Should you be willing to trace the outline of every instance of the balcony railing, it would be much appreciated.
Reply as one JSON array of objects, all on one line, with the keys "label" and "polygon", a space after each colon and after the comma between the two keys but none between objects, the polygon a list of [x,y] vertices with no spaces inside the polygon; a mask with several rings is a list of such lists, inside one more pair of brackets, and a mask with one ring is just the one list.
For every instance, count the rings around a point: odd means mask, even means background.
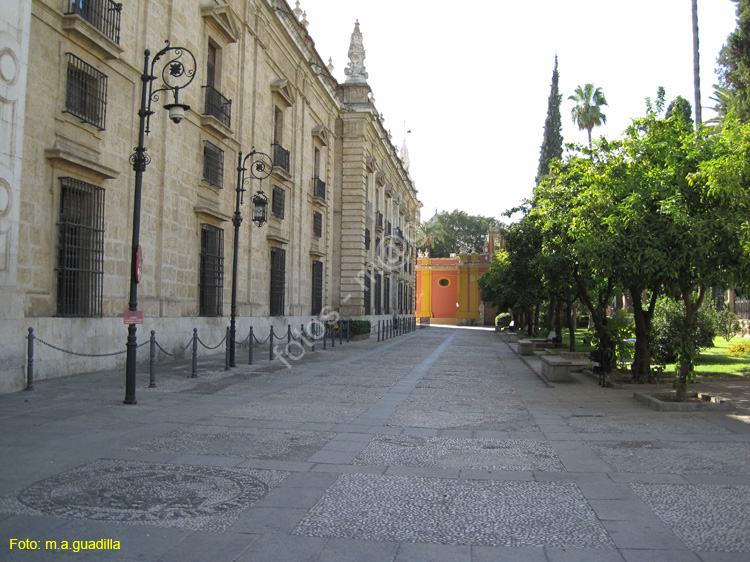
[{"label": "balcony railing", "polygon": [[78,15],[87,21],[113,42],[119,44],[120,36],[120,20],[122,5],[111,0],[66,0],[66,8],[65,15]]},{"label": "balcony railing", "polygon": [[229,128],[231,125],[231,107],[232,101],[225,97],[217,90],[212,85],[203,86],[205,93],[205,98],[204,115],[209,115],[214,117],[222,124]]},{"label": "balcony railing", "polygon": [[313,195],[322,199],[326,199],[326,185],[323,181],[316,177],[313,180]]},{"label": "balcony railing", "polygon": [[383,215],[380,211],[376,211],[375,224],[376,228],[379,228],[381,231],[383,228]]},{"label": "balcony railing", "polygon": [[273,155],[273,165],[282,169],[288,173],[290,172],[290,152],[277,143],[272,143]]}]

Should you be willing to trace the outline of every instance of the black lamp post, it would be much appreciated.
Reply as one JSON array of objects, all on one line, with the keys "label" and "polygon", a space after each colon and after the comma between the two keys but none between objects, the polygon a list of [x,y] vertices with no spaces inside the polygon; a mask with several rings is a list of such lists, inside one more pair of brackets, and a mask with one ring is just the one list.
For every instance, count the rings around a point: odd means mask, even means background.
[{"label": "black lamp post", "polygon": [[[270,176],[273,166],[273,162],[269,155],[253,150],[243,158],[242,151],[238,155],[237,179],[236,196],[236,209],[232,220],[234,227],[232,286],[231,299],[230,337],[229,344],[229,367],[235,367],[236,314],[237,282],[238,250],[239,231],[242,220],[240,209],[245,191],[244,182],[250,179],[245,177],[247,160],[251,158],[250,171],[251,177],[261,181]],[[252,197],[253,207],[253,220],[260,228],[266,221],[266,211],[268,200],[261,190]]]},{"label": "black lamp post", "polygon": [[[139,243],[142,185],[143,173],[150,162],[150,158],[144,145],[145,137],[150,131],[151,102],[159,100],[160,92],[172,92],[173,102],[164,106],[169,112],[170,119],[176,124],[182,121],[189,106],[179,102],[179,91],[190,83],[195,78],[196,60],[191,52],[181,47],[171,47],[168,39],[164,48],[157,53],[150,62],[150,50],[144,51],[144,70],[141,77],[142,85],[141,105],[139,112],[139,130],[138,145],[130,158],[135,176],[129,307],[124,319],[128,326],[128,335],[126,347],[126,385],[125,404],[136,404],[135,392],[136,384],[136,354],[137,350],[136,323],[142,323],[142,315],[137,312],[137,295],[142,261]],[[155,89],[153,83],[158,77],[162,83]],[[158,68],[157,63],[164,57]]]}]

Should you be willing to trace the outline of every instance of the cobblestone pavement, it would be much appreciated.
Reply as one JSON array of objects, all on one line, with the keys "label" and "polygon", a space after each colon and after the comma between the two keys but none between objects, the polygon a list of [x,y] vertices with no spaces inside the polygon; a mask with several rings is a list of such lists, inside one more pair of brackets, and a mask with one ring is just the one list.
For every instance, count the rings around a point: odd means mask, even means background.
[{"label": "cobblestone pavement", "polygon": [[178,366],[159,376],[157,389],[148,389],[148,376],[139,372],[138,405],[124,406],[124,371],[37,382],[35,391],[0,396],[0,560],[301,561],[472,561],[687,561],[722,562],[750,560],[750,411],[746,407],[750,384],[707,383],[716,394],[735,393],[743,407],[733,412],[655,412],[634,401],[631,389],[605,389],[579,373],[571,383],[548,384],[540,378],[537,357],[523,360],[491,330],[431,327],[382,342],[370,340],[307,354],[286,370],[278,361],[207,372],[192,380]]}]

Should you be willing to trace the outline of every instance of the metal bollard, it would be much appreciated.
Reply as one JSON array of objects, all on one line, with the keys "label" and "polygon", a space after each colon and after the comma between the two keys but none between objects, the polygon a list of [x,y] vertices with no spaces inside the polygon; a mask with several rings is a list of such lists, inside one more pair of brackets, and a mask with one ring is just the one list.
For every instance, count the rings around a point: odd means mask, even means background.
[{"label": "metal bollard", "polygon": [[291,330],[291,324],[288,324],[287,337],[287,343],[290,344],[292,339]]},{"label": "metal bollard", "polygon": [[348,344],[350,341],[351,334],[350,333],[351,322],[349,319],[347,322],[347,336],[346,340]]},{"label": "metal bollard", "polygon": [[339,325],[338,331],[339,335],[339,344],[341,345],[343,342],[343,326],[340,320]]},{"label": "metal bollard", "polygon": [[273,361],[273,347],[274,333],[273,326],[270,327],[269,344],[269,360]]},{"label": "metal bollard", "polygon": [[254,339],[253,328],[254,327],[250,326],[249,333],[249,360],[248,364],[251,365],[253,364],[253,355]]},{"label": "metal bollard", "polygon": [[377,325],[377,342],[379,342],[381,341],[380,334],[380,320],[378,320]]},{"label": "metal bollard", "polygon": [[230,328],[228,325],[226,329],[225,344],[225,370],[229,370],[230,368]]},{"label": "metal bollard", "polygon": [[194,327],[193,332],[192,370],[191,378],[197,378],[197,363],[198,341],[198,329]]},{"label": "metal bollard", "polygon": [[27,359],[27,384],[25,390],[29,391],[34,390],[34,330],[31,326],[28,330]]},{"label": "metal bollard", "polygon": [[149,373],[150,377],[149,388],[157,388],[155,371],[156,355],[156,345],[155,330],[151,330],[150,335],[150,354]]}]

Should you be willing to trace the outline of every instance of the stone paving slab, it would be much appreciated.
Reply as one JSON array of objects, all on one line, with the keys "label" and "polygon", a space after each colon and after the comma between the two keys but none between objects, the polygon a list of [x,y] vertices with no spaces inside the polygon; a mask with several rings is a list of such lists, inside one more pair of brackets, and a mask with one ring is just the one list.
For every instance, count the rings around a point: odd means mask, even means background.
[{"label": "stone paving slab", "polygon": [[[0,397],[0,560],[238,560],[276,562],[372,560],[378,562],[464,561],[585,562],[634,561],[745,562],[750,554],[750,531],[745,523],[750,487],[750,412],[741,398],[736,413],[659,413],[635,403],[631,390],[605,389],[578,372],[567,385],[551,385],[540,379],[538,357],[520,357],[491,330],[434,327],[381,342],[373,339],[306,354],[289,369],[256,354],[256,365],[218,368],[190,379],[190,362],[164,370],[155,389],[147,389],[148,375],[139,365],[137,406],[123,406],[123,371],[37,382],[35,391]],[[10,537],[43,540],[118,539],[120,550],[85,553],[9,551]]]},{"label": "stone paving slab", "polygon": [[295,534],[300,535],[408,542],[447,543],[492,546],[546,546],[611,548],[615,546],[575,485],[567,483],[461,481],[454,480],[360,475],[343,475],[327,491],[296,529]]}]

